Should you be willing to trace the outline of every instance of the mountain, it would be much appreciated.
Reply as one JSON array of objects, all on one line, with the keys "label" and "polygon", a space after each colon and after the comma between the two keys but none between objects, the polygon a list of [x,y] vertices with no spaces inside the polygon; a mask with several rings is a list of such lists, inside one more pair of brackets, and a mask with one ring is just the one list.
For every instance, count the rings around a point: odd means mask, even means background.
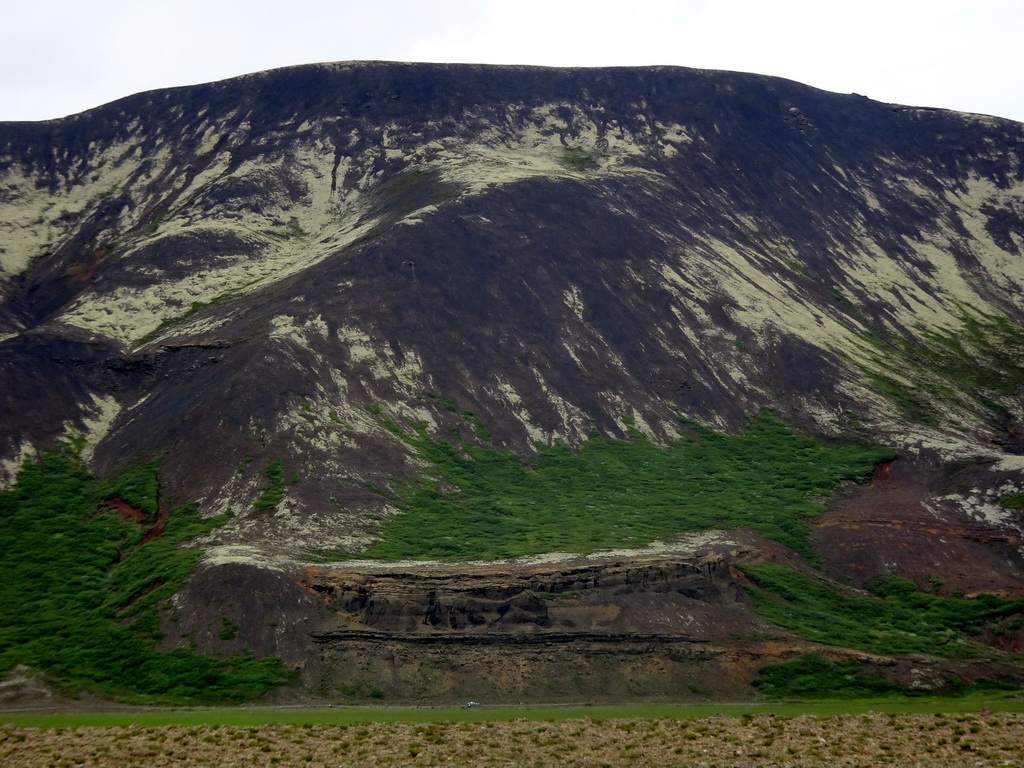
[{"label": "mountain", "polygon": [[[368,62],[294,67],[206,85],[142,93],[59,121],[0,124],[0,470],[9,489],[40,452],[62,452],[94,475],[90,508],[132,527],[103,567],[128,567],[190,520],[195,571],[141,581],[103,609],[129,626],[137,600],[152,598],[150,636],[165,648],[189,647],[214,656],[278,654],[320,696],[378,694],[398,699],[747,695],[759,667],[815,650],[836,664],[869,664],[897,682],[1021,675],[1024,497],[1024,125],[992,117],[880,103],[769,77],[678,68],[561,69]],[[859,603],[943,617],[932,631],[904,627],[890,645],[825,626]],[[776,607],[802,601],[818,622],[782,618]]]}]

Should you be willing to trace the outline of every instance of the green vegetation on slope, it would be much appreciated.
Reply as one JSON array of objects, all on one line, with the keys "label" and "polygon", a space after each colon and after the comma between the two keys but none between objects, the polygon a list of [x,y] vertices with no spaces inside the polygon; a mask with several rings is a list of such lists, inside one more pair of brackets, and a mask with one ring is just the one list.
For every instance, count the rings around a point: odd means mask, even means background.
[{"label": "green vegetation on slope", "polygon": [[562,165],[572,171],[591,171],[599,169],[600,165],[593,152],[588,151],[581,147],[577,146],[562,150],[559,160]]},{"label": "green vegetation on slope", "polygon": [[774,623],[791,630],[811,641],[886,655],[914,653],[927,653],[951,657],[974,656],[976,646],[969,639],[986,628],[997,629],[1014,617],[1024,617],[1024,599],[1006,600],[987,594],[971,600],[939,597],[918,591],[911,581],[897,577],[884,577],[874,587],[875,596],[842,593],[832,586],[787,567],[775,564],[743,568],[756,586],[747,589],[757,612]]},{"label": "green vegetation on slope", "polygon": [[1024,493],[1015,493],[1002,496],[999,500],[1000,505],[1008,509],[1024,509]]},{"label": "green vegetation on slope", "polygon": [[768,665],[759,669],[759,675],[753,685],[766,695],[775,698],[788,698],[810,697],[850,699],[909,693],[906,689],[884,679],[877,670],[854,660],[834,662],[812,653],[804,655],[791,661]]},{"label": "green vegetation on slope", "polygon": [[37,463],[25,462],[14,488],[0,494],[0,540],[6,543],[0,555],[0,676],[19,663],[47,672],[73,688],[88,688],[115,696],[180,701],[245,701],[288,679],[287,672],[276,657],[256,660],[246,656],[227,661],[200,656],[191,650],[157,651],[160,604],[179,590],[201,553],[181,548],[180,543],[225,522],[224,517],[201,521],[189,505],[170,512],[164,532],[143,544],[143,534],[133,523],[122,520],[94,499],[117,496],[143,506],[152,493],[155,513],[156,461],[132,469],[118,478],[97,485],[72,454],[44,454]]},{"label": "green vegetation on slope", "polygon": [[820,500],[832,494],[844,482],[861,480],[877,463],[895,457],[889,449],[859,445],[828,447],[795,433],[768,413],[755,416],[746,434],[732,437],[687,422],[688,431],[667,447],[659,447],[634,431],[629,440],[617,440],[595,433],[574,452],[563,444],[540,448],[529,464],[519,455],[463,441],[459,446],[428,435],[421,424],[409,434],[390,421],[387,425],[431,465],[431,476],[406,485],[393,484],[394,499],[403,512],[384,523],[381,541],[365,552],[366,557],[389,559],[491,559],[559,551],[586,553],[608,548],[640,546],[687,531],[749,527],[800,552],[811,561],[815,560],[805,519],[823,512]]},{"label": "green vegetation on slope", "polygon": [[284,497],[285,491],[283,464],[281,459],[274,459],[268,465],[263,474],[267,478],[267,482],[260,496],[254,504],[253,509],[260,511],[270,511],[275,510]]},{"label": "green vegetation on slope", "polygon": [[106,599],[103,606],[121,622],[130,621],[133,630],[154,641],[160,640],[158,608],[179,590],[198,562],[202,551],[195,549],[182,549],[181,543],[207,532],[227,522],[228,514],[205,519],[197,518],[193,504],[177,508],[170,514],[163,532],[141,546],[135,548],[109,572],[105,588]]},{"label": "green vegetation on slope", "polygon": [[[891,333],[880,332],[862,335],[872,346],[871,364],[865,371],[875,386],[891,398],[909,420],[927,424],[938,424],[943,404],[985,410],[998,421],[1009,413],[1001,399],[1024,392],[1024,330],[1005,316],[987,314],[964,307],[960,314],[962,325],[958,332],[923,331],[919,341],[911,341]],[[892,375],[891,371],[902,371],[902,382]]]},{"label": "green vegetation on slope", "polygon": [[[932,696],[936,693],[909,689],[884,678],[879,668],[855,660],[830,661],[812,652],[790,661],[764,666],[759,671],[759,676],[753,683],[766,696],[773,698],[803,698],[858,699],[883,696]],[[958,696],[972,694],[1019,690],[1019,685],[982,678],[970,683],[949,677],[939,693]]]},{"label": "green vegetation on slope", "polygon": [[161,457],[157,457],[146,463],[137,465],[126,470],[117,476],[97,482],[93,496],[102,501],[118,498],[145,513],[150,518],[157,513],[159,488],[157,477],[157,471],[161,462]]}]

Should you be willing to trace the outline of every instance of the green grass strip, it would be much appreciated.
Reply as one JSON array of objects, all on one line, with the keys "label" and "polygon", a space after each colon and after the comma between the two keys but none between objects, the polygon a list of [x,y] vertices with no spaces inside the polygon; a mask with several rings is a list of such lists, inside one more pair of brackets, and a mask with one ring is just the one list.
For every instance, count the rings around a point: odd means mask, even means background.
[{"label": "green grass strip", "polygon": [[[891,398],[907,419],[925,424],[940,424],[944,418],[943,413],[951,405],[987,410],[998,422],[1011,414],[1014,400],[1024,389],[1024,328],[1003,314],[989,314],[967,305],[960,305],[958,311],[961,327],[954,331],[942,330],[920,331],[920,338],[912,340],[878,328],[861,335],[873,348],[870,363],[860,365],[876,389]],[[889,373],[894,371],[900,372],[900,382]]]},{"label": "green grass strip", "polygon": [[1024,712],[1024,701],[1017,698],[986,696],[954,699],[936,697],[900,699],[896,698],[768,703],[662,704],[539,706],[516,707],[484,706],[478,708],[448,707],[342,707],[309,709],[253,708],[219,708],[133,711],[127,712],[42,714],[3,713],[3,722],[23,727],[68,728],[87,726],[106,727],[182,725],[221,725],[245,727],[273,724],[324,725],[382,722],[438,723],[443,722],[542,721],[670,718],[674,719],[701,718],[722,715],[737,717],[747,714],[771,713],[784,717],[808,715],[825,717],[864,713],[869,711],[898,714],[944,714],[977,712],[985,708],[995,711]]},{"label": "green grass strip", "polygon": [[253,509],[260,511],[274,511],[285,496],[285,485],[282,459],[273,459],[263,473],[267,480],[266,484],[260,496],[254,504]]}]

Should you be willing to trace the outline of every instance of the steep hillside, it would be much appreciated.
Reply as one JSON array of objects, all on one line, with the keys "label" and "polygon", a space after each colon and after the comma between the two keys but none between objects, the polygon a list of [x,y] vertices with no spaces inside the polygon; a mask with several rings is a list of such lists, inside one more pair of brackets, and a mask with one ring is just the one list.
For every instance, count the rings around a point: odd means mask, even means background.
[{"label": "steep hillside", "polygon": [[[841,590],[872,587],[880,577],[898,575],[939,596],[1024,596],[1024,125],[989,117],[879,103],[767,77],[676,68],[585,70],[348,62],[278,70],[207,85],[144,93],[57,122],[0,124],[0,473],[11,486],[24,460],[68,445],[98,478],[150,466],[158,495],[150,512],[111,492],[95,498],[138,519],[148,543],[190,502],[205,519],[230,511],[231,519],[203,536],[200,566],[162,617],[163,644],[225,655],[245,649],[280,654],[312,683],[334,675],[314,639],[340,630],[339,608],[323,595],[336,561],[352,556],[473,559],[638,547],[703,530],[712,542],[749,542],[742,563],[784,562]],[[725,573],[729,606],[755,623],[752,577],[738,566]],[[1009,608],[989,626],[988,646],[1021,653]],[[615,621],[619,596],[593,596],[611,627]],[[768,656],[786,658],[805,642],[789,634]],[[753,661],[735,679],[749,683]]]}]

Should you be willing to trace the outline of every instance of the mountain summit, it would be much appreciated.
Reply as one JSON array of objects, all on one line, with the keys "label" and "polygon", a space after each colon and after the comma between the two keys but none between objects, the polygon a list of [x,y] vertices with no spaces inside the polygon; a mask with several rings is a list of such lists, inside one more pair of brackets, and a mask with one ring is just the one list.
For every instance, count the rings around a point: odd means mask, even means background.
[{"label": "mountain summit", "polygon": [[[39,452],[64,451],[101,479],[96,503],[141,527],[127,562],[171,529],[183,504],[201,521],[231,513],[192,542],[205,552],[181,591],[158,612],[163,648],[190,645],[212,655],[276,653],[337,694],[346,664],[363,689],[397,697],[442,696],[400,669],[449,670],[448,643],[481,669],[545,642],[616,650],[619,666],[578,661],[601,684],[573,683],[580,694],[630,695],[628,666],[650,686],[702,687],[700,645],[741,692],[759,663],[818,646],[897,658],[899,649],[818,636],[771,617],[774,567],[824,585],[846,600],[897,576],[936,600],[990,593],[1008,601],[1024,596],[1024,302],[1024,124],[983,116],[886,104],[763,76],[668,67],[577,69],[365,62],[293,67],[205,85],[144,93],[58,121],[0,124],[0,469],[8,487]],[[566,672],[549,660],[533,676],[501,666],[494,692],[542,699],[541,678]],[[1009,620],[974,627],[1002,638],[985,646],[1021,653],[1024,633]],[[448,671],[444,695],[490,694]],[[737,636],[761,650],[737,661]],[[667,649],[638,662],[642,640]]]}]

